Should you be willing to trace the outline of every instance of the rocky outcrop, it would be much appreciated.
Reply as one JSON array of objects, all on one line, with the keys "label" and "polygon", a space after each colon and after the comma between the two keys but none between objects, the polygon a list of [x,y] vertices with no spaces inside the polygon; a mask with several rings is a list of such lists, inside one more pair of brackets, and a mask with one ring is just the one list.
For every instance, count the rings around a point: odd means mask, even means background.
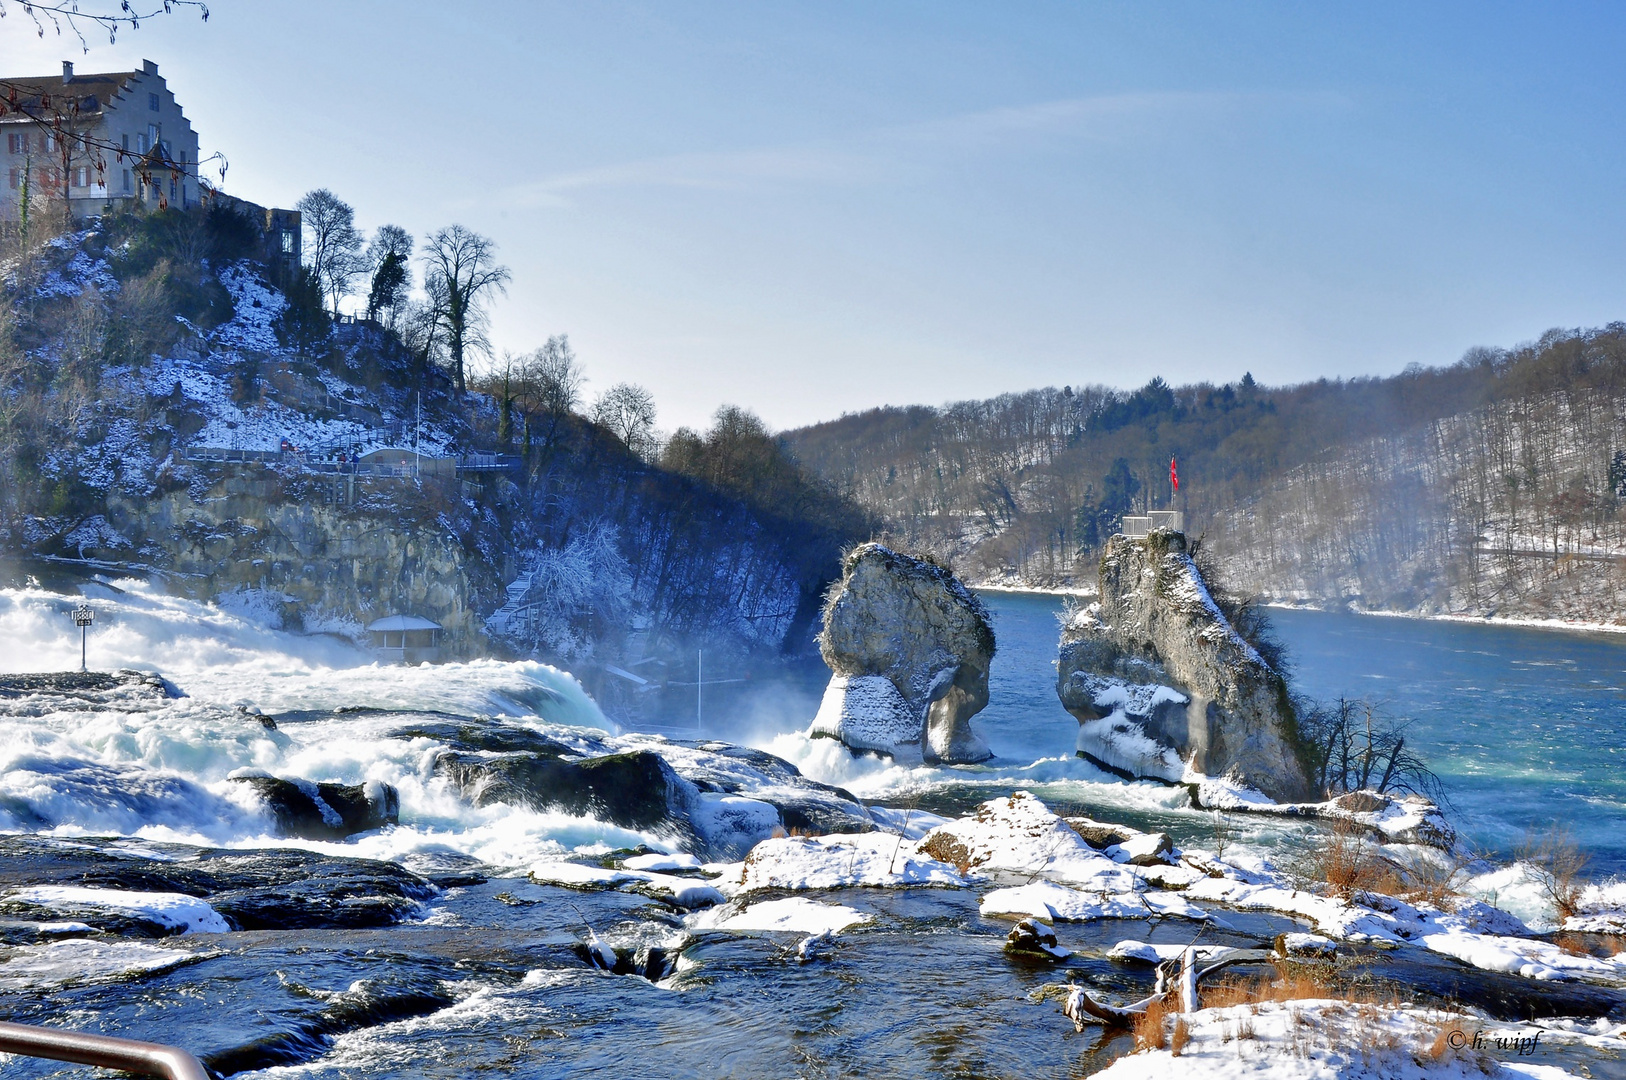
[{"label": "rocky outcrop", "polygon": [[480,807],[498,803],[591,817],[615,826],[667,836],[686,851],[717,858],[740,858],[762,839],[791,830],[821,834],[867,832],[875,828],[868,812],[849,792],[807,779],[790,763],[767,753],[719,742],[677,743],[665,740],[601,739],[573,731],[569,745],[534,730],[498,722],[420,716],[391,734],[396,738],[436,742],[433,771],[453,783],[462,796]]},{"label": "rocky outcrop", "polygon": [[1179,532],[1160,530],[1145,538],[1113,537],[1100,564],[1100,601],[1077,613],[1062,632],[1057,689],[1063,705],[1080,721],[1077,753],[1122,776],[1197,783],[1206,777],[1223,778],[1283,802],[1305,801],[1313,796],[1298,744],[1295,714],[1285,680],[1236,632],[1215,603]]},{"label": "rocky outcrop", "polygon": [[[141,500],[109,495],[106,516],[110,526],[169,573],[169,588],[250,609],[274,627],[311,632],[338,631],[354,635],[373,618],[405,612],[430,618],[443,626],[442,653],[449,658],[477,655],[485,645],[475,609],[483,595],[495,595],[499,584],[481,558],[471,555],[466,538],[453,534],[431,491],[377,481],[363,485],[354,505],[335,493],[348,478],[289,476],[265,466],[246,464],[188,488]],[[85,554],[118,559],[119,552],[86,548]]]},{"label": "rocky outcrop", "polygon": [[235,781],[249,785],[256,791],[282,836],[316,840],[342,840],[356,834],[399,823],[399,794],[392,786],[378,782],[361,785],[349,785],[257,775],[232,777]]},{"label": "rocky outcrop", "polygon": [[16,673],[0,675],[0,715],[21,716],[43,715],[70,707],[84,711],[139,711],[177,695],[159,675],[126,669],[112,672],[99,672]]},{"label": "rocky outcrop", "polygon": [[810,734],[838,739],[852,749],[929,762],[975,763],[993,756],[984,741],[971,728],[970,719],[988,703],[988,670],[996,645],[984,606],[945,567],[870,542],[853,550],[845,560],[842,579],[830,592],[819,641],[822,657],[833,673]]}]

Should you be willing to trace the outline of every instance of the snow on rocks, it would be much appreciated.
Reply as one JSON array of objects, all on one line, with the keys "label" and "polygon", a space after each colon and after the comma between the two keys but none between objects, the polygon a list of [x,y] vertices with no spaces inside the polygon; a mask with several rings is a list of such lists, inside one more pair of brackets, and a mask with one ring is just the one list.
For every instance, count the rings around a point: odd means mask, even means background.
[{"label": "snow on rocks", "polygon": [[1156,964],[1181,960],[1188,949],[1192,951],[1195,960],[1204,963],[1222,959],[1241,951],[1233,947],[1217,945],[1199,945],[1191,946],[1176,944],[1142,942],[1137,940],[1125,940],[1117,943],[1107,954],[1109,959],[1124,962],[1136,962]]},{"label": "snow on rocks", "polygon": [[873,916],[844,905],[818,902],[804,897],[791,897],[750,904],[736,910],[718,908],[694,917],[692,924],[695,929],[707,928],[728,931],[752,931],[797,933],[810,935],[835,934],[853,926],[873,921]]},{"label": "snow on rocks", "polygon": [[1580,978],[1613,983],[1626,983],[1626,953],[1607,960],[1565,952],[1554,945],[1531,939],[1469,932],[1458,929],[1449,929],[1442,932],[1421,935],[1419,942],[1432,951],[1454,957],[1482,970],[1504,972],[1542,981],[1566,980]]},{"label": "snow on rocks", "polygon": [[1425,796],[1410,794],[1398,797],[1371,791],[1352,792],[1320,803],[1277,803],[1258,792],[1222,779],[1202,778],[1196,783],[1195,804],[1202,809],[1227,810],[1334,821],[1347,821],[1364,827],[1388,843],[1417,844],[1449,851],[1456,847],[1456,833],[1437,805]]},{"label": "snow on rocks", "polygon": [[934,857],[980,871],[997,870],[1040,875],[1048,879],[1082,885],[1104,894],[1133,892],[1139,881],[1136,875],[1090,845],[1081,834],[1030,793],[1022,792],[984,803],[971,815],[936,827],[921,841],[919,850]]},{"label": "snow on rocks", "polygon": [[1108,893],[1088,893],[1046,881],[1021,886],[994,890],[981,899],[979,912],[986,917],[1035,918],[1047,921],[1066,921],[1077,922],[1109,918],[1121,919],[1178,917],[1201,921],[1213,919],[1211,914],[1189,903],[1179,893],[1128,890]]},{"label": "snow on rocks", "polygon": [[140,919],[179,933],[225,933],[231,929],[223,917],[204,901],[184,894],[165,892],[147,892],[74,886],[42,885],[10,891],[0,902],[19,903],[68,911],[103,911]]},{"label": "snow on rocks", "polygon": [[1586,886],[1581,893],[1576,913],[1565,920],[1562,928],[1567,931],[1613,934],[1626,934],[1626,880],[1613,880]]},{"label": "snow on rocks", "polygon": [[1626,984],[1626,956],[1606,960],[1575,955],[1528,936],[1529,932],[1514,916],[1475,900],[1459,899],[1451,912],[1424,901],[1414,905],[1382,894],[1358,894],[1359,902],[1319,895],[1292,887],[1281,880],[1251,883],[1231,878],[1205,878],[1190,885],[1183,894],[1188,900],[1212,902],[1243,910],[1269,910],[1300,916],[1312,922],[1322,935],[1345,941],[1395,946],[1410,944],[1456,959],[1483,970],[1509,973],[1543,981],[1579,979],[1616,985]]},{"label": "snow on rocks", "polygon": [[[1376,1006],[1324,998],[1200,1010],[1180,1017],[1184,1032],[1183,1045],[1139,1051],[1121,1058],[1094,1075],[1102,1080],[1328,1080],[1339,1077],[1393,1080],[1465,1080],[1481,1078],[1539,1077],[1554,1080],[1574,1075],[1556,1067],[1503,1062],[1473,1047],[1467,1032],[1477,1029],[1477,1022],[1461,1015],[1408,1007]],[[1451,1031],[1465,1032],[1461,1048],[1452,1046]]]},{"label": "snow on rocks", "polygon": [[1035,955],[1046,960],[1060,960],[1071,956],[1071,951],[1061,946],[1052,928],[1044,922],[1033,918],[1024,918],[1017,922],[1007,936],[1004,949],[1007,953]]},{"label": "snow on rocks", "polygon": [[725,895],[707,881],[637,869],[611,869],[567,861],[537,863],[530,870],[530,877],[537,883],[581,890],[620,889],[637,892],[667,901],[677,907],[691,909],[723,903]]},{"label": "snow on rocks", "polygon": [[770,888],[806,890],[862,886],[934,886],[965,887],[973,880],[950,864],[928,857],[900,836],[877,832],[816,837],[781,837],[760,842],[738,866],[738,874],[726,874],[723,880],[736,894]]},{"label": "snow on rocks", "polygon": [[702,869],[702,863],[695,856],[681,853],[677,854],[654,853],[626,858],[622,863],[623,868],[628,870],[658,872],[667,871],[696,871]]},{"label": "snow on rocks", "polygon": [[1332,939],[1316,934],[1298,932],[1281,934],[1276,941],[1277,954],[1287,957],[1326,958],[1337,954],[1337,945]]},{"label": "snow on rocks", "polygon": [[222,268],[217,275],[233,301],[233,317],[215,330],[212,336],[221,345],[263,352],[274,352],[280,347],[274,327],[288,305],[283,293],[264,284],[251,262],[243,261]]}]

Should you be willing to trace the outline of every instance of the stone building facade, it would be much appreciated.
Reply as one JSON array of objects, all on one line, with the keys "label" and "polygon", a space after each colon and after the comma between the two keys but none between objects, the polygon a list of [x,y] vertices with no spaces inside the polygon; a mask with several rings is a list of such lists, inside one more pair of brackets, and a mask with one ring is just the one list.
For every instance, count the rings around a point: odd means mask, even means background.
[{"label": "stone building facade", "polygon": [[145,60],[140,70],[97,74],[76,74],[72,63],[63,61],[61,76],[0,78],[0,220],[19,220],[25,191],[32,208],[58,204],[66,191],[74,217],[90,217],[124,205],[195,207],[200,201],[198,137],[155,63]]}]

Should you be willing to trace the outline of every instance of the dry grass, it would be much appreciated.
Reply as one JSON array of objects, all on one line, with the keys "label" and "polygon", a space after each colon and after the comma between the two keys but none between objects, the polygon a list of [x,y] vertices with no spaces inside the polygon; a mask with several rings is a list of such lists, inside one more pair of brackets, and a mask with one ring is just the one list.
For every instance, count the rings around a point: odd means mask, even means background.
[{"label": "dry grass", "polygon": [[1179,1057],[1190,1040],[1190,1031],[1189,1026],[1184,1016],[1175,1016],[1169,1046],[1172,1057]]},{"label": "dry grass", "polygon": [[1165,1049],[1168,1041],[1167,1019],[1169,1011],[1164,999],[1159,998],[1150,1002],[1145,1012],[1136,1017],[1133,1030],[1134,1040],[1135,1051]]},{"label": "dry grass", "polygon": [[1299,864],[1299,876],[1328,886],[1333,895],[1345,900],[1355,900],[1361,892],[1392,896],[1414,903],[1426,902],[1444,910],[1453,910],[1459,897],[1457,890],[1463,876],[1465,858],[1459,855],[1437,858],[1416,857],[1401,863],[1385,854],[1382,846],[1363,826],[1351,821],[1336,821],[1322,838],[1322,843]]},{"label": "dry grass", "polygon": [[1576,956],[1610,959],[1626,951],[1626,937],[1611,935],[1597,935],[1585,936],[1569,933],[1561,933],[1554,938],[1554,944],[1563,952]]},{"label": "dry grass", "polygon": [[1333,970],[1321,965],[1311,966],[1278,962],[1274,976],[1240,977],[1226,978],[1199,988],[1200,1004],[1205,1008],[1224,1008],[1237,1005],[1256,1005],[1262,1002],[1282,1002],[1310,999],[1336,999],[1348,1001],[1367,1001],[1372,995],[1355,993],[1337,984]]},{"label": "dry grass", "polygon": [[956,838],[945,833],[936,833],[919,850],[934,859],[954,866],[962,876],[967,873],[971,865],[971,851],[965,844]]}]

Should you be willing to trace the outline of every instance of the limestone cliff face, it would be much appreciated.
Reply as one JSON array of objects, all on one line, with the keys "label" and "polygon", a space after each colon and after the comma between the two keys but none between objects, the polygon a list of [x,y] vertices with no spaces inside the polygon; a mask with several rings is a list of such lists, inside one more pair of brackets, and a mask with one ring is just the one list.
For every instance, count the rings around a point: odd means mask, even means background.
[{"label": "limestone cliff face", "polygon": [[1146,539],[1112,538],[1100,565],[1100,602],[1077,614],[1062,632],[1057,691],[1065,708],[1080,720],[1079,752],[1127,775],[1178,781],[1200,776],[1222,777],[1258,790],[1278,801],[1301,801],[1314,796],[1297,749],[1295,720],[1285,680],[1235,631],[1214,602],[1179,533],[1159,530]]},{"label": "limestone cliff face", "polygon": [[312,487],[290,492],[270,469],[249,469],[217,478],[210,486],[177,491],[139,502],[108,498],[108,517],[112,525],[167,574],[171,588],[206,600],[235,599],[259,608],[289,629],[357,634],[372,619],[395,613],[419,614],[444,626],[442,655],[452,658],[479,654],[484,644],[473,605],[479,595],[495,593],[497,585],[484,561],[471,555],[446,518],[417,503],[415,490],[403,484],[361,492],[325,492]]},{"label": "limestone cliff face", "polygon": [[855,549],[845,560],[842,579],[830,593],[819,642],[822,656],[834,674],[812,729],[814,735],[836,738],[852,748],[932,761],[976,763],[993,755],[968,721],[988,703],[988,668],[996,646],[984,607],[946,568],[869,542]]}]

